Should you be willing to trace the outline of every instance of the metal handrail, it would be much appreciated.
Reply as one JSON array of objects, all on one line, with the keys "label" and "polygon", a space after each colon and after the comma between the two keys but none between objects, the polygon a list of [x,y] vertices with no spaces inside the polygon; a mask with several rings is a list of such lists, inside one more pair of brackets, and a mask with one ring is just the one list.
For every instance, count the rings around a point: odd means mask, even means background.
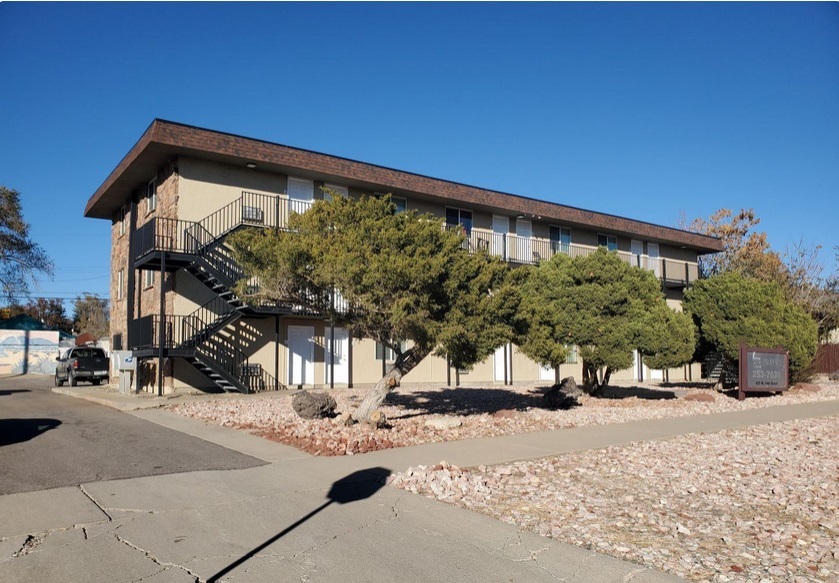
[{"label": "metal handrail", "polygon": [[134,232],[135,260],[151,252],[160,251],[182,253],[190,253],[193,246],[191,232],[197,223],[190,221],[160,217],[154,217]]},{"label": "metal handrail", "polygon": [[183,346],[195,347],[207,338],[224,322],[235,312],[234,308],[220,296],[216,296],[199,307],[187,316],[183,316],[185,324],[189,329],[189,333],[185,332],[182,339]]},{"label": "metal handrail", "polygon": [[[466,240],[463,246],[473,252],[485,252],[511,262],[526,264],[536,264],[543,260],[547,260],[558,254],[563,254],[573,257],[587,256],[597,251],[598,247],[591,247],[534,237],[523,237],[515,234],[478,231],[473,229],[468,234],[464,233]],[[666,258],[635,254],[621,250],[614,250],[618,257],[629,264],[652,271],[660,278],[670,281],[680,281],[688,283],[698,278],[698,268],[695,263],[672,260]]]}]

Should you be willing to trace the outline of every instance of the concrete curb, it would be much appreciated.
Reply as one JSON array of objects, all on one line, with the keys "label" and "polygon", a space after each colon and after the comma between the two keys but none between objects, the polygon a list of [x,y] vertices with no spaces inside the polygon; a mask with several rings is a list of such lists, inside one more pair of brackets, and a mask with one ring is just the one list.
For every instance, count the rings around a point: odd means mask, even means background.
[{"label": "concrete curb", "polygon": [[88,401],[113,408],[122,411],[132,411],[151,408],[157,408],[167,404],[171,404],[174,400],[156,397],[152,397],[141,401],[136,397],[127,396],[118,394],[112,395],[99,390],[99,394],[93,393],[94,389],[80,388],[71,388],[55,387],[50,390],[55,393]]}]

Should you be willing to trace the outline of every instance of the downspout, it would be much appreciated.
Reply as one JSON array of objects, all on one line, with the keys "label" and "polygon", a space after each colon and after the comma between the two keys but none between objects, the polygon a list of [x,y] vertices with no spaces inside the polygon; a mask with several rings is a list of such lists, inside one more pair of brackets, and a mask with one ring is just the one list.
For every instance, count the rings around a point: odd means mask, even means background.
[{"label": "downspout", "polygon": [[166,336],[165,331],[165,277],[166,251],[161,251],[160,284],[160,319],[159,338],[158,361],[158,396],[163,396],[163,377],[164,349],[165,340]]}]

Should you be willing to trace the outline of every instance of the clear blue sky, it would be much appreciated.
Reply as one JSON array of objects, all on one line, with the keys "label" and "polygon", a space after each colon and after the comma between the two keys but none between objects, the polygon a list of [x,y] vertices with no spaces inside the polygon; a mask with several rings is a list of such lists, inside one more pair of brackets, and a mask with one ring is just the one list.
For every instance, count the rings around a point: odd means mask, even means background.
[{"label": "clear blue sky", "polygon": [[672,226],[683,211],[688,218],[706,217],[719,208],[754,207],[773,247],[780,250],[800,240],[823,245],[825,263],[834,261],[830,248],[839,243],[839,10],[837,3],[587,4],[14,4],[0,3],[1,128],[0,183],[19,190],[32,234],[56,263],[55,279],[41,281],[33,295],[71,297],[86,291],[109,295],[109,222],[82,218],[84,204],[155,117],[276,142],[447,179]]}]

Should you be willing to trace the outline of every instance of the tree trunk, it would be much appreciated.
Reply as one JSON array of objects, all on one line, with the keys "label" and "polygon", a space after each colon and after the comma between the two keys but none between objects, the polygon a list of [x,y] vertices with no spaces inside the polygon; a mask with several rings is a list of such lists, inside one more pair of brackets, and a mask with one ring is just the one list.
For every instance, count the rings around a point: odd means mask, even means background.
[{"label": "tree trunk", "polygon": [[414,346],[398,357],[394,364],[381,380],[369,390],[362,402],[353,414],[354,419],[358,421],[369,421],[370,414],[378,408],[389,392],[398,387],[403,376],[415,368],[432,350],[428,349],[422,350]]},{"label": "tree trunk", "polygon": [[583,360],[583,389],[589,396],[598,396],[602,393],[603,389],[607,386],[611,376],[611,368],[607,366],[603,373],[602,380],[600,377],[599,370],[589,363]]},{"label": "tree trunk", "polygon": [[608,384],[610,380],[611,374],[612,373],[611,369],[608,365],[604,372],[604,373],[600,386],[600,390],[604,389]]},{"label": "tree trunk", "polygon": [[598,386],[597,371],[594,367],[584,360],[582,368],[583,378],[582,388],[586,394],[591,395],[596,391]]}]

